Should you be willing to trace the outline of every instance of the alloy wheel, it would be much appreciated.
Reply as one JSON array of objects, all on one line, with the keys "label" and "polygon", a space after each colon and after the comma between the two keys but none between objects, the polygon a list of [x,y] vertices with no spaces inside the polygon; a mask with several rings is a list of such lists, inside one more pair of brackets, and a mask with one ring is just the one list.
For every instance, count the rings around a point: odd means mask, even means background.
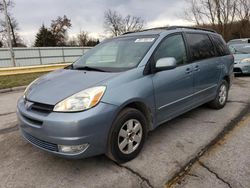
[{"label": "alloy wheel", "polygon": [[120,151],[125,154],[130,154],[136,150],[140,144],[142,139],[142,133],[143,135],[142,127],[141,123],[138,120],[134,119],[130,119],[123,124],[119,132],[118,137],[118,146]]},{"label": "alloy wheel", "polygon": [[226,85],[222,84],[224,85],[221,85],[219,92],[219,102],[222,106],[226,101],[227,95],[227,89]]}]

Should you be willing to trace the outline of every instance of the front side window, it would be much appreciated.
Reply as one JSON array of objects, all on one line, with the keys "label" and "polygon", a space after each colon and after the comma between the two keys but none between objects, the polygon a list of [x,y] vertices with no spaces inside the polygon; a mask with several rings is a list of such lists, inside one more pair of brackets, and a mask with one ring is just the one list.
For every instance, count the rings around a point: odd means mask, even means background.
[{"label": "front side window", "polygon": [[177,63],[177,65],[181,65],[186,63],[187,62],[187,58],[185,46],[182,35],[181,34],[177,34],[172,36],[171,36],[164,39],[154,54],[154,61],[155,63],[158,59],[168,57],[173,57],[176,59]]},{"label": "front side window", "polygon": [[188,33],[186,34],[187,38],[187,41],[189,45],[190,49],[190,54],[193,61],[205,59],[213,57],[216,55],[215,52],[214,47],[212,43],[207,34],[192,33]]},{"label": "front side window", "polygon": [[127,37],[114,39],[104,42],[96,47],[90,50],[72,65],[77,68],[86,67],[98,68],[103,70],[112,71],[124,69],[126,70],[137,66],[145,55],[151,46],[154,42],[157,36],[141,36],[137,37]]}]

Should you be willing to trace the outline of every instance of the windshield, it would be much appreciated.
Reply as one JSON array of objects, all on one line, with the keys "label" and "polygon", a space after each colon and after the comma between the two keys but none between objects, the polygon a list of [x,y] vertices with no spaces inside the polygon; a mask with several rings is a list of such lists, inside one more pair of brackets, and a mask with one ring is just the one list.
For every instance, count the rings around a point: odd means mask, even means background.
[{"label": "windshield", "polygon": [[75,68],[82,68],[87,67],[88,69],[93,68],[105,71],[121,71],[130,69],[136,67],[140,62],[147,52],[155,40],[156,36],[137,36],[133,37],[128,37],[112,39],[104,42],[100,44],[94,48],[90,50],[74,63],[73,66]]},{"label": "windshield", "polygon": [[250,44],[236,44],[234,45],[229,45],[229,47],[230,51],[234,54],[250,54]]}]

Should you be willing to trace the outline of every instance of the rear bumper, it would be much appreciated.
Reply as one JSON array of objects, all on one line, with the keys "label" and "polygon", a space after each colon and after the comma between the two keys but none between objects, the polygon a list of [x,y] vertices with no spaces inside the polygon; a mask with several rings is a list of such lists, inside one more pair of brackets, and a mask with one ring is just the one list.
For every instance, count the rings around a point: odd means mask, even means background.
[{"label": "rear bumper", "polygon": [[[39,112],[28,110],[25,107],[23,98],[18,101],[17,111],[17,115],[21,132],[24,138],[32,144],[39,148],[56,155],[68,158],[84,158],[96,155],[105,153],[108,135],[111,126],[114,118],[116,114],[117,106],[112,105],[104,103],[100,103],[95,107],[91,109],[81,112],[73,113],[61,113],[51,112],[47,114]],[[73,154],[63,153],[58,151],[58,145],[80,145],[82,144],[88,144],[88,147],[84,151],[77,153]]]}]

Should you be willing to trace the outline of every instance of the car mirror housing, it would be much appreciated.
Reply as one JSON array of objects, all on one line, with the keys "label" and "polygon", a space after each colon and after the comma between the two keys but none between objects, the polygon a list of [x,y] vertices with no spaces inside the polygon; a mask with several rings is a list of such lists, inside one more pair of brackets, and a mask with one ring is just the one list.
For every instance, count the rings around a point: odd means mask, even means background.
[{"label": "car mirror housing", "polygon": [[160,71],[169,70],[176,68],[177,64],[176,59],[173,57],[165,57],[167,58],[162,58],[158,60],[157,61],[155,66],[156,70],[156,72]]}]

